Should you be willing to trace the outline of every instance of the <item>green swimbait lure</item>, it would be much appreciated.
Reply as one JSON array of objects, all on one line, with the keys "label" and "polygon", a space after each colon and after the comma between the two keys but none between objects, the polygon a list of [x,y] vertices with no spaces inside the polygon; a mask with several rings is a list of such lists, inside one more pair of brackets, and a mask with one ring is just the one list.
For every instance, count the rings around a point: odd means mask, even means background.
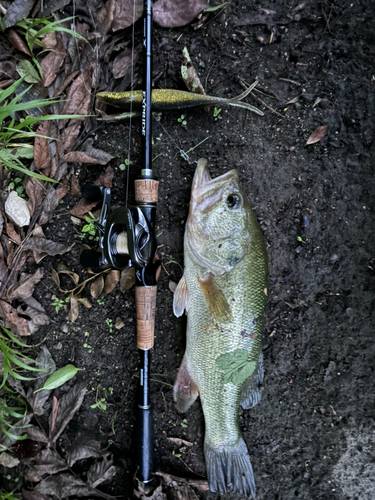
[{"label": "green swimbait lure", "polygon": [[[184,91],[169,89],[156,89],[152,91],[152,110],[156,112],[174,110],[184,110],[190,108],[202,106],[222,105],[226,104],[231,106],[249,110],[263,117],[263,112],[251,105],[245,102],[241,102],[253,89],[257,82],[237,97],[229,99],[197,94]],[[99,101],[120,108],[129,110],[131,106],[134,111],[140,111],[142,103],[142,90],[119,92],[101,92],[96,95]]]}]

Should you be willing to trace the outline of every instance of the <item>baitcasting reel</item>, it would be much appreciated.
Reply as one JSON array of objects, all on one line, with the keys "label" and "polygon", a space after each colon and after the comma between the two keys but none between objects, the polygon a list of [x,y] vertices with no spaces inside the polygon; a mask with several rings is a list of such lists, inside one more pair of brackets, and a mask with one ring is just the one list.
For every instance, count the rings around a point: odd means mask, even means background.
[{"label": "baitcasting reel", "polygon": [[156,286],[156,272],[160,263],[153,263],[156,252],[157,244],[154,232],[156,201],[145,201],[142,187],[147,187],[148,191],[146,197],[149,200],[153,198],[149,188],[156,182],[144,169],[142,173],[142,178],[135,181],[138,198],[135,205],[130,205],[126,207],[121,207],[111,212],[111,190],[107,188],[87,185],[82,188],[82,196],[91,201],[103,201],[101,212],[98,221],[94,223],[100,234],[99,245],[101,253],[91,250],[84,250],[80,256],[81,264],[85,267],[95,267],[110,266],[115,269],[122,270],[127,267],[135,266],[137,286]]}]

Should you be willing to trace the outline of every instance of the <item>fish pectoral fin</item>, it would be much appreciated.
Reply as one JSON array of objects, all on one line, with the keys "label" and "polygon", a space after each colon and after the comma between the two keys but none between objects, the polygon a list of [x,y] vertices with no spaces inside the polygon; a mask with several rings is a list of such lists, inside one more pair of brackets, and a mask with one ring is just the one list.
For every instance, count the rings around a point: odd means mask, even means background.
[{"label": "fish pectoral fin", "polygon": [[198,386],[193,380],[189,372],[187,365],[186,356],[184,356],[183,360],[178,373],[173,389],[174,400],[176,404],[178,411],[182,412],[186,412],[196,400],[199,394]]},{"label": "fish pectoral fin", "polygon": [[185,309],[187,313],[189,309],[189,292],[186,279],[184,275],[183,275],[178,284],[176,289],[174,293],[173,308],[174,313],[176,317],[181,317]]},{"label": "fish pectoral fin", "polygon": [[202,280],[198,278],[198,282],[199,284],[209,311],[213,317],[217,321],[230,321],[232,317],[229,305],[222,291],[218,287],[214,280],[213,276],[209,273],[208,277]]}]

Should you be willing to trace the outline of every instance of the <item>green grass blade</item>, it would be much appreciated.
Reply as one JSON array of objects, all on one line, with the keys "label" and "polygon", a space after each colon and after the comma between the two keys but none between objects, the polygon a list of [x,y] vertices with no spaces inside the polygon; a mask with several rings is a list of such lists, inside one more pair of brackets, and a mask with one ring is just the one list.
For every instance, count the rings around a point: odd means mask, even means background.
[{"label": "green grass blade", "polygon": [[11,86],[4,90],[0,91],[0,103],[2,102],[14,92],[23,81],[25,79],[22,77],[11,85]]}]

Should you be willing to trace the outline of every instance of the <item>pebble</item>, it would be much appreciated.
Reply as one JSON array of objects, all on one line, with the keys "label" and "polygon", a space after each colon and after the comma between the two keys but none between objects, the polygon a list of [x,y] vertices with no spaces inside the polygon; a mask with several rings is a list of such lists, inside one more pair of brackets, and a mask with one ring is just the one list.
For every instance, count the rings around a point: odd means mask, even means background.
[{"label": "pebble", "polygon": [[351,309],[350,307],[346,309],[345,314],[350,317],[353,316],[354,312],[352,308]]},{"label": "pebble", "polygon": [[63,347],[61,342],[59,342],[54,348],[57,350],[61,350],[62,348]]},{"label": "pebble", "polygon": [[61,331],[65,333],[68,333],[69,329],[69,327],[67,323],[63,323],[61,326]]},{"label": "pebble", "polygon": [[17,226],[22,227],[29,225],[30,221],[30,213],[27,204],[26,200],[20,197],[15,191],[11,191],[5,203],[5,212],[9,217]]}]

